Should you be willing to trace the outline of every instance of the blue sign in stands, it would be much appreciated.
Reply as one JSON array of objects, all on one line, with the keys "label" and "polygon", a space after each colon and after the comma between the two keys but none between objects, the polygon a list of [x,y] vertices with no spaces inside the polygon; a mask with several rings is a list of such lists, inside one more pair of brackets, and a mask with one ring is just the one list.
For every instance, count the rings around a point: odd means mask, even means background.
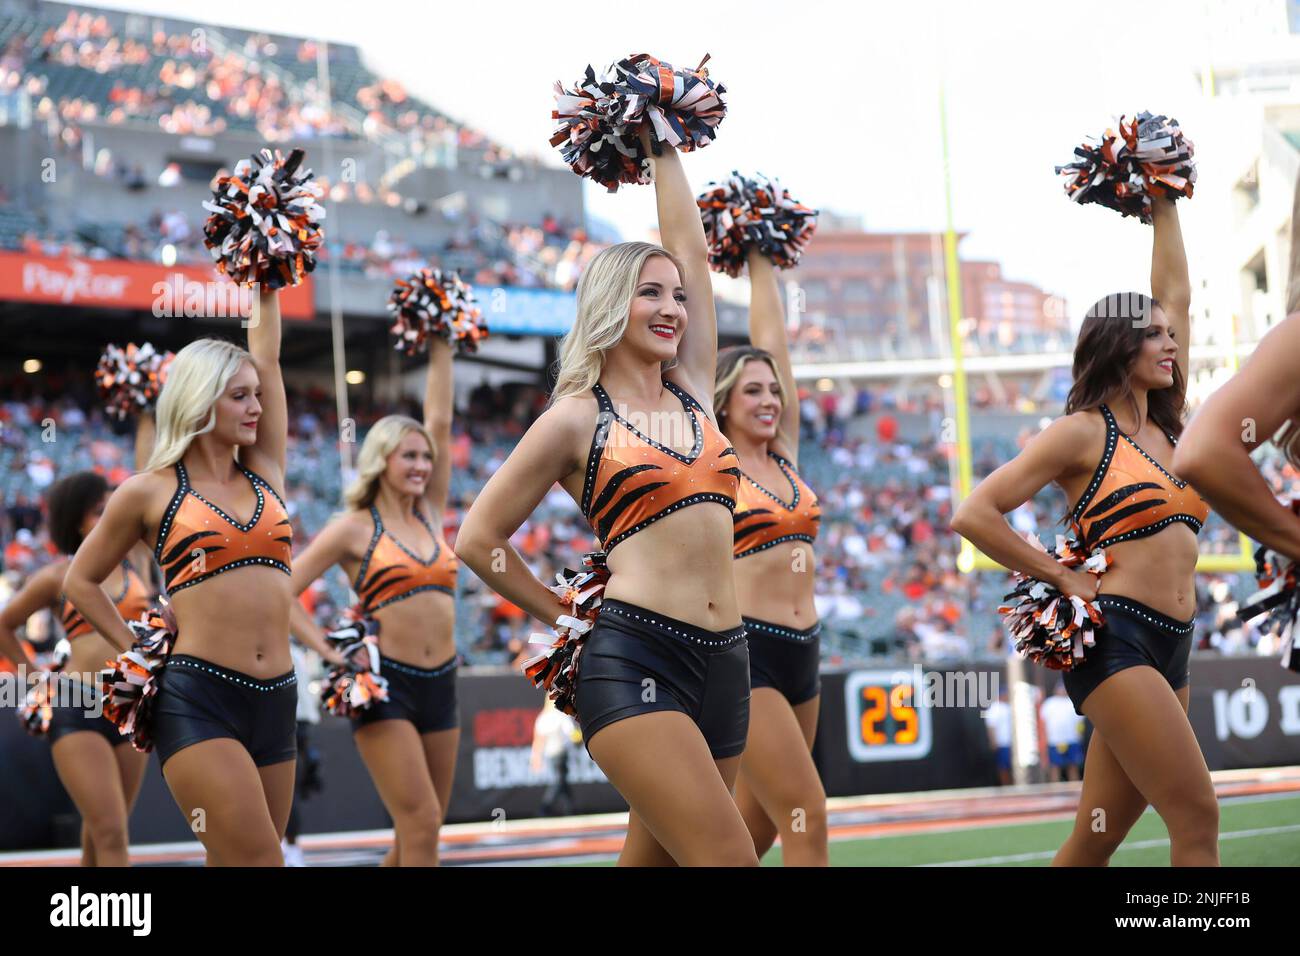
[{"label": "blue sign in stands", "polygon": [[571,328],[576,312],[576,297],[573,293],[556,290],[507,286],[475,288],[475,298],[493,335],[542,335],[561,336]]}]

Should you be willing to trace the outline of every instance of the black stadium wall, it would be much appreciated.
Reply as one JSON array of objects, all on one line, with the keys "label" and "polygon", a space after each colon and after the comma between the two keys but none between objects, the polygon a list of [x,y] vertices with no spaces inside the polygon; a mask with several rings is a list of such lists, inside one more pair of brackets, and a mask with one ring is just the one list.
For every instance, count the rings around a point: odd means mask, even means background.
[{"label": "black stadium wall", "polygon": [[[1004,680],[1000,666],[923,668],[907,666],[825,670],[822,676],[822,710],[814,753],[828,796],[988,786],[998,782],[982,711]],[[460,687],[462,741],[448,822],[511,820],[536,816],[548,775],[530,768],[533,723],[539,709],[539,694],[516,673],[463,671]],[[1300,764],[1300,676],[1283,670],[1273,658],[1197,658],[1192,663],[1191,719],[1211,770]],[[55,774],[46,742],[26,735],[15,718],[0,716],[0,851],[77,845],[78,819]],[[320,752],[324,790],[303,803],[302,833],[387,829],[391,824],[354,747],[348,721],[327,715],[313,730],[313,746]],[[193,836],[167,790],[156,761],[152,760],[131,821],[131,840],[137,844],[191,840]],[[581,747],[574,747],[569,756],[576,813],[626,810],[625,805]],[[1049,687],[1055,675],[1027,666],[1026,675],[1041,686]],[[10,710],[11,691],[6,689],[6,710]]]}]

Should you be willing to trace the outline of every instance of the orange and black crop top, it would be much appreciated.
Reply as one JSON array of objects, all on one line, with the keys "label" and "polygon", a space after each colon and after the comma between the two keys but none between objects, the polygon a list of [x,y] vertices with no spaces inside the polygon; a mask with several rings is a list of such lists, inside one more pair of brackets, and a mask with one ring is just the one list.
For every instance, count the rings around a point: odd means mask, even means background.
[{"label": "orange and black crop top", "polygon": [[[1121,432],[1111,411],[1105,404],[1099,406],[1106,424],[1106,439],[1102,457],[1084,493],[1069,516],[1087,550],[1154,534],[1174,522],[1183,522],[1199,533],[1208,515],[1208,505],[1194,489],[1168,472],[1129,437]],[[1172,445],[1176,441],[1167,435]]]},{"label": "orange and black crop top", "polygon": [[[115,607],[123,619],[128,622],[138,619],[149,607],[153,596],[148,585],[134,569],[129,560],[124,559],[121,563],[123,578],[122,592],[114,599]],[[94,631],[93,627],[65,597],[62,604],[62,623],[66,638],[71,640]]]},{"label": "orange and black crop top", "polygon": [[743,472],[734,517],[734,535],[733,558],[743,558],[785,542],[795,541],[814,542],[819,528],[820,508],[816,495],[802,480],[789,461],[769,450],[768,455],[774,460],[791,485],[792,501],[787,502]]},{"label": "orange and black crop top", "polygon": [[257,496],[257,504],[249,522],[242,525],[192,488],[183,464],[176,462],[178,487],[163,517],[155,549],[155,558],[163,573],[165,592],[170,595],[229,570],[250,565],[266,565],[290,574],[292,529],[284,502],[263,478],[236,463],[252,484]]},{"label": "orange and black crop top", "polygon": [[601,410],[589,455],[580,507],[606,552],[655,521],[692,504],[715,501],[734,511],[740,476],[739,461],[728,441],[707,416],[694,398],[667,379],[663,385],[678,397],[690,422],[694,437],[690,453],[683,455],[645,435],[615,411],[611,399],[599,384],[592,386]]},{"label": "orange and black crop top", "polygon": [[363,613],[369,614],[381,608],[421,592],[433,590],[454,595],[459,564],[455,554],[442,540],[422,511],[417,508],[415,513],[434,541],[434,553],[427,562],[385,530],[378,509],[372,506],[370,511],[374,526],[374,532],[353,584],[354,589],[360,599]]}]

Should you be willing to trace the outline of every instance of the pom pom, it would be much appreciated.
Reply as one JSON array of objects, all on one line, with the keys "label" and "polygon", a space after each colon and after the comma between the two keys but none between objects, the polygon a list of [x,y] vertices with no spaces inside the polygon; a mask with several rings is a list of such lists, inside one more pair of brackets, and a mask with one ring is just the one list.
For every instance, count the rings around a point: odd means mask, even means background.
[{"label": "pom pom", "polygon": [[[1100,610],[1091,602],[1077,596],[1066,596],[1053,585],[1013,571],[1014,589],[1004,597],[1004,602],[999,608],[1017,650],[1023,656],[1052,670],[1070,670],[1083,660],[1087,649],[1095,644],[1095,634],[1104,622]],[[1027,541],[1068,568],[1098,574],[1105,572],[1110,560],[1106,552],[1100,548],[1087,555],[1080,547],[1077,538],[1058,535],[1055,549],[1046,550],[1036,536],[1026,535]]]},{"label": "pom pom", "polygon": [[720,183],[711,183],[697,198],[709,246],[709,262],[714,270],[735,277],[743,270],[750,248],[756,249],[780,268],[790,268],[797,264],[805,247],[815,232],[818,213],[793,199],[779,183],[760,174],[751,179],[733,171],[731,177]]},{"label": "pom pom", "polygon": [[460,279],[456,272],[424,268],[405,279],[398,279],[386,306],[395,316],[390,331],[396,340],[395,348],[410,355],[427,350],[429,336],[441,337],[460,353],[473,353],[488,333],[481,311],[475,303],[472,287]]},{"label": "pom pom", "polygon": [[621,183],[650,183],[649,163],[639,138],[640,131],[648,125],[656,155],[662,142],[686,152],[709,145],[726,113],[725,87],[710,80],[705,65],[708,55],[695,70],[680,70],[647,54],[635,54],[614,64],[599,77],[590,65],[571,91],[558,82],[555,86],[556,106],[551,116],[561,124],[550,139],[551,145],[560,147],[562,158],[580,176],[590,177],[613,193]]},{"label": "pom pom", "polygon": [[[1300,611],[1300,564],[1262,544],[1255,550],[1256,573],[1259,590],[1245,601],[1238,610],[1238,617],[1244,622],[1264,615],[1264,620],[1258,625],[1264,632],[1276,634],[1282,641],[1281,665],[1292,672],[1300,672],[1300,648],[1296,647],[1296,624]],[[1289,506],[1294,513],[1300,514],[1300,497],[1291,501]]]},{"label": "pom pom", "polygon": [[1176,120],[1142,111],[1128,124],[1120,119],[1118,133],[1108,128],[1098,142],[1087,142],[1075,148],[1076,161],[1056,168],[1057,173],[1064,177],[1066,196],[1079,203],[1095,202],[1150,224],[1152,197],[1164,195],[1172,199],[1182,196],[1191,197],[1196,179],[1193,143],[1185,138]]},{"label": "pom pom", "polygon": [[267,290],[299,284],[315,267],[317,252],[323,239],[319,223],[326,211],[317,203],[323,191],[313,180],[312,170],[300,170],[304,150],[294,148],[286,159],[278,150],[263,149],[248,160],[240,160],[233,174],[219,180],[212,200],[202,204],[211,214],[204,226],[204,240],[221,272],[240,285],[258,283]]},{"label": "pom pom", "polygon": [[524,662],[522,668],[525,675],[548,694],[560,711],[576,717],[575,697],[580,654],[586,638],[598,615],[603,592],[609,576],[603,551],[585,554],[583,561],[585,570],[577,572],[567,569],[556,573],[557,583],[550,587],[570,613],[560,615],[552,635],[532,633],[529,643],[549,645],[544,652]]},{"label": "pom pom", "polygon": [[39,663],[40,668],[18,709],[18,718],[25,730],[34,737],[48,733],[52,720],[55,697],[58,689],[58,674],[64,669],[71,654],[71,643],[65,638],[58,641],[48,660]]},{"label": "pom pom", "polygon": [[122,421],[131,414],[153,409],[165,382],[167,369],[174,356],[172,352],[158,353],[149,342],[138,346],[131,342],[124,348],[111,344],[107,346],[99,361],[95,376],[101,397],[110,416]]},{"label": "pom pom", "polygon": [[128,736],[137,751],[148,752],[153,749],[152,719],[154,702],[158,691],[158,677],[172,652],[177,634],[176,621],[171,607],[163,598],[158,605],[144,612],[139,620],[127,623],[134,636],[132,648],[108,662],[108,669],[99,675],[104,696],[103,711],[105,716],[118,727],[121,733]]},{"label": "pom pom", "polygon": [[359,609],[353,606],[343,612],[326,635],[326,639],[345,660],[344,665],[333,665],[320,692],[321,702],[331,713],[341,716],[353,716],[369,708],[374,701],[388,701],[388,682],[380,673],[380,659],[377,639],[379,624],[374,618],[363,615]]}]

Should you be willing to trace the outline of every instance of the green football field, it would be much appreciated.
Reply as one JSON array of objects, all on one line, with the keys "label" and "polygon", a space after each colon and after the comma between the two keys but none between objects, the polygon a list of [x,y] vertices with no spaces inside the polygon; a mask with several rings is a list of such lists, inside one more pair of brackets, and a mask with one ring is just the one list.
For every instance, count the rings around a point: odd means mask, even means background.
[{"label": "green football field", "polygon": [[[1062,820],[839,841],[830,843],[830,861],[833,866],[894,866],[932,864],[961,865],[1046,866],[1071,830],[1071,820]],[[1289,796],[1280,799],[1228,798],[1220,800],[1220,855],[1223,866],[1300,866],[1300,797]],[[1169,866],[1168,832],[1157,814],[1150,808],[1133,828],[1111,862],[1116,866]],[[780,847],[776,847],[763,858],[763,865],[780,865]]]},{"label": "green football field", "polygon": [[[830,848],[831,866],[900,866],[923,865],[1005,866],[1047,866],[1070,831],[1072,819],[1054,821],[957,828],[902,835],[879,836],[863,839],[836,839],[833,820]],[[1300,796],[1229,797],[1220,799],[1220,853],[1222,866],[1249,866],[1300,867]],[[1158,815],[1150,808],[1133,828],[1112,861],[1113,866],[1169,866],[1168,834]],[[780,866],[781,856],[779,845],[762,858],[764,866]],[[612,861],[586,863],[590,865],[612,865]]]}]

